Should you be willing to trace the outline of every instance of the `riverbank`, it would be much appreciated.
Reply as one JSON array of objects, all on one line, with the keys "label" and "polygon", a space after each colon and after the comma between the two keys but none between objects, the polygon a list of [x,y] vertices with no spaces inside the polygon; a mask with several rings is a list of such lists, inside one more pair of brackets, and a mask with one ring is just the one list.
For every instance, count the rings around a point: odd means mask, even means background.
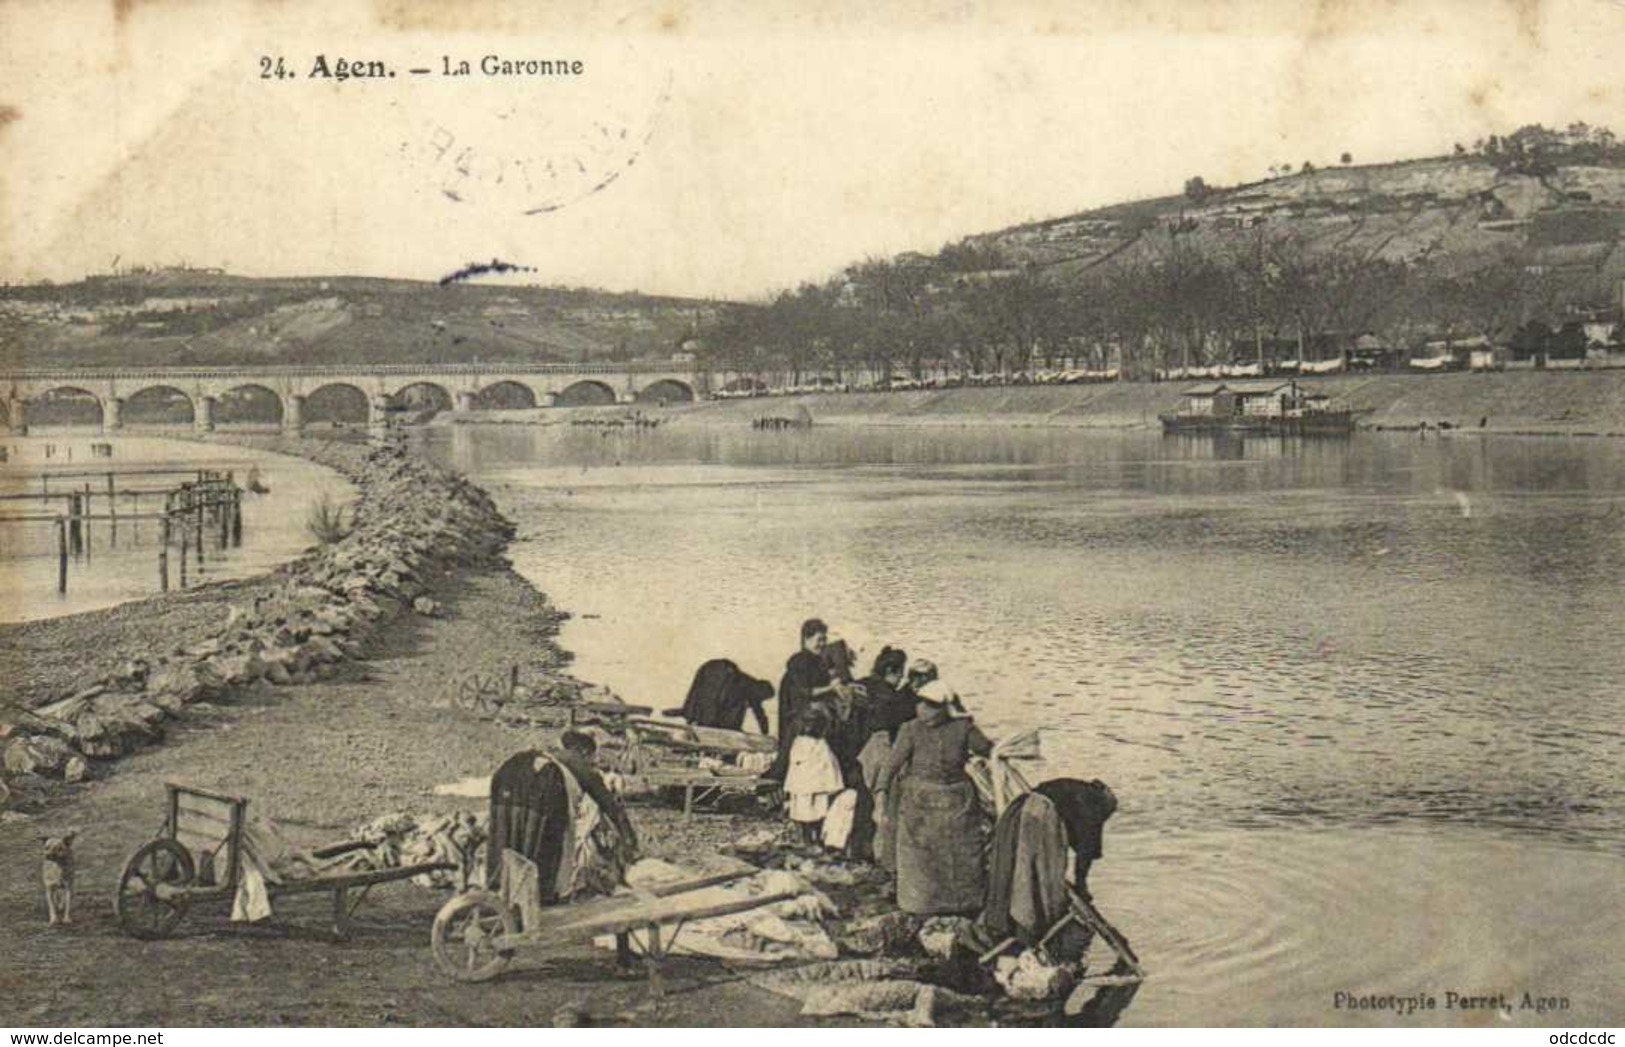
[{"label": "riverbank", "polygon": [[[570,418],[630,416],[635,411],[665,424],[746,426],[763,417],[794,417],[804,407],[816,424],[995,426],[1009,427],[1060,426],[1119,429],[1156,428],[1159,414],[1178,410],[1182,390],[1197,382],[1121,382],[1091,385],[990,387],[898,392],[838,393],[712,401],[661,408],[638,406],[494,411],[445,418],[451,424],[566,424]],[[1417,429],[1424,425],[1502,435],[1625,436],[1625,369],[1605,370],[1524,370],[1482,373],[1343,375],[1302,379],[1304,385],[1323,390],[1337,399],[1370,411],[1360,423],[1366,428]]]},{"label": "riverbank", "polygon": [[[234,926],[210,906],[192,912],[173,941],[147,945],[122,935],[109,905],[123,862],[161,823],[165,781],[179,781],[251,798],[251,812],[275,818],[303,845],[347,838],[361,824],[397,811],[425,814],[479,811],[485,801],[433,795],[433,786],[485,774],[516,750],[544,742],[544,732],[508,725],[455,706],[453,695],[465,674],[517,665],[527,686],[578,688],[554,639],[562,615],[508,566],[501,553],[511,529],[480,490],[397,449],[245,437],[254,446],[306,455],[350,476],[362,493],[353,533],[266,577],[4,630],[8,659],[32,674],[30,709],[13,701],[5,715],[5,748],[70,754],[61,767],[7,774],[12,804],[0,821],[0,993],[7,1023],[60,1025],[483,1024],[549,1025],[560,1008],[575,1008],[604,1023],[795,1025],[798,1003],[743,984],[705,963],[676,961],[672,1002],[651,1011],[641,982],[609,980],[603,953],[572,947],[488,986],[452,984],[431,967],[427,929],[445,894],[412,885],[386,886],[368,897],[350,942],[327,941],[325,901],[290,900],[266,926]],[[684,821],[676,810],[640,807],[636,814],[648,854],[686,859],[744,831],[731,815]],[[39,878],[39,833],[77,829],[75,925],[47,927]],[[83,781],[64,781],[67,760],[83,759]]]},{"label": "riverbank", "polygon": [[[12,626],[0,633],[8,639],[2,669],[11,685],[0,708],[5,768],[12,790],[33,785],[24,778],[59,774],[68,752],[92,759],[120,756],[161,736],[164,722],[180,716],[193,704],[264,680],[280,687],[326,679],[358,656],[368,634],[405,613],[433,614],[435,605],[426,594],[428,580],[457,566],[493,563],[513,531],[481,489],[417,460],[398,444],[373,447],[335,442],[283,445],[344,476],[361,492],[350,509],[347,530],[266,576],[234,584],[212,585],[94,613]],[[281,441],[237,441],[274,450]]]}]

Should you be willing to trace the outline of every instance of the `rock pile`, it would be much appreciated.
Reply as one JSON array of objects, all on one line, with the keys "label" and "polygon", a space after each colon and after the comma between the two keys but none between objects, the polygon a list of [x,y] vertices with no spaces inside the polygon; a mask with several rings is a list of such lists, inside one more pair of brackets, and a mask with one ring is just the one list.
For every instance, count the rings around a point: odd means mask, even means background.
[{"label": "rock pile", "polygon": [[343,662],[358,657],[368,634],[402,613],[437,614],[443,609],[428,595],[429,581],[457,566],[490,563],[499,557],[514,531],[484,490],[413,455],[398,444],[367,446],[321,442],[300,446],[300,453],[347,476],[361,492],[350,533],[275,571],[271,590],[233,607],[222,626],[212,635],[160,655],[131,660],[94,685],[31,709],[0,701],[0,799],[38,796],[43,779],[78,780],[88,775],[92,762],[116,758],[163,738],[165,721],[182,716],[189,707],[262,680],[274,685],[296,685],[330,677]]}]

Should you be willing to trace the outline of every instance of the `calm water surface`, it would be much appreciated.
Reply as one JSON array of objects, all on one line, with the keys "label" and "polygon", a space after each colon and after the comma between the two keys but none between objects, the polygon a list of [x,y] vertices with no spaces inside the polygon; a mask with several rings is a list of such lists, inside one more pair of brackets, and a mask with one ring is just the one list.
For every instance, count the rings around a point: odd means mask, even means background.
[{"label": "calm water surface", "polygon": [[[41,473],[49,474],[48,489],[54,492],[91,485],[93,514],[106,514],[105,476],[64,477],[69,472],[165,468],[233,470],[242,484],[250,467],[257,467],[270,493],[243,497],[243,545],[219,550],[212,533],[206,539],[203,567],[188,559],[188,584],[251,576],[294,558],[314,542],[304,525],[312,502],[326,493],[337,505],[354,499],[354,487],[332,471],[299,459],[247,449],[128,433],[105,437],[82,433],[40,431],[38,435],[0,439],[9,459],[0,463],[0,494],[38,493]],[[67,594],[57,593],[58,552],[55,524],[47,522],[0,522],[0,622],[42,619],[102,608],[157,594],[160,584],[158,566],[159,525],[157,520],[136,521],[129,513],[160,511],[163,498],[144,496],[135,501],[120,497],[117,546],[107,521],[89,522],[90,557],[71,559]],[[0,500],[0,517],[62,513],[63,501]],[[118,490],[175,487],[188,476],[129,476],[117,477]],[[179,551],[170,550],[170,585],[179,587]],[[91,443],[111,444],[112,458],[92,458]]]},{"label": "calm water surface", "polygon": [[[886,642],[936,661],[991,734],[1044,727],[1044,774],[1105,778],[1122,803],[1092,882],[1103,909],[1134,941],[1153,976],[1122,1017],[1123,1024],[1392,1023],[1393,1013],[1334,1010],[1334,992],[1433,994],[1440,1009],[1405,1020],[1426,1024],[1619,1022],[1625,970],[1625,817],[1620,806],[1625,740],[1625,447],[1616,442],[1363,435],[1349,442],[1201,442],[1066,430],[838,428],[776,434],[679,426],[613,436],[578,428],[453,428],[424,435],[435,453],[487,485],[522,529],[515,565],[577,616],[564,633],[582,675],[657,708],[679,705],[695,666],[720,655],[775,683],[805,617],[817,614],[871,657]],[[1510,993],[1515,1010],[1505,1016],[1448,1011],[1446,993]],[[1556,1016],[1515,1009],[1524,993],[1569,998]]]}]

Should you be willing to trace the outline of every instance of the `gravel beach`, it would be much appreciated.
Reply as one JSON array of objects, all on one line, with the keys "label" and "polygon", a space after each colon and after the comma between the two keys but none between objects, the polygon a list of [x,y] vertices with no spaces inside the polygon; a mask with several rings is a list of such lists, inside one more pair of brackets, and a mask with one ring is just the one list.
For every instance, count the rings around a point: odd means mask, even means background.
[{"label": "gravel beach", "polygon": [[[50,721],[76,745],[116,741],[79,783],[8,772],[12,800],[0,823],[0,1024],[37,1026],[360,1025],[550,1025],[565,1007],[587,1024],[800,1025],[797,1002],[747,984],[712,962],[672,961],[668,998],[651,1004],[641,981],[615,978],[609,955],[584,947],[522,957],[506,977],[482,986],[452,983],[432,968],[428,927],[447,893],[402,882],[369,894],[350,941],[329,941],[327,895],[291,898],[262,926],[231,925],[222,906],[196,907],[171,941],[140,942],[121,934],[110,905],[123,862],[163,821],[164,782],[183,782],[251,798],[251,811],[276,818],[303,844],[345,838],[360,824],[391,812],[432,813],[481,809],[485,801],[435,796],[434,786],[488,773],[509,754],[544,740],[539,730],[504,724],[454,704],[455,688],[465,674],[519,665],[526,684],[580,687],[563,672],[569,658],[553,642],[561,614],[505,564],[500,519],[472,488],[422,489],[424,466],[398,451],[370,458],[362,447],[259,439],[255,445],[301,453],[347,472],[363,492],[359,530],[409,550],[419,538],[411,524],[456,523],[465,498],[474,541],[454,549],[430,547],[406,565],[377,557],[378,541],[339,544],[268,576],[1,631],[10,715],[0,715],[1,749],[40,729],[25,710],[66,708],[73,721]],[[685,823],[679,811],[642,804],[632,811],[649,855],[677,859],[732,839],[751,826],[730,815],[700,815]],[[75,924],[48,927],[40,881],[40,834],[77,829]],[[163,713],[139,735],[117,734],[105,722],[158,704]],[[180,701],[170,682],[178,673],[198,685]],[[343,658],[317,657],[342,643]],[[335,589],[355,594],[349,603],[330,596]]]}]

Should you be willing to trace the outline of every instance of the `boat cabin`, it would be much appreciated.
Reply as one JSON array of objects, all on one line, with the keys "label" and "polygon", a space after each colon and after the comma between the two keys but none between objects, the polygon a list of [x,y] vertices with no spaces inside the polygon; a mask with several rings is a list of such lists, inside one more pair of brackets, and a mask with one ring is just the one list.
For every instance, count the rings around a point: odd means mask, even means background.
[{"label": "boat cabin", "polygon": [[1184,393],[1184,414],[1226,418],[1240,416],[1263,418],[1280,417],[1300,406],[1300,397],[1296,382],[1288,380],[1261,380],[1257,381],[1235,381],[1190,387]]}]

